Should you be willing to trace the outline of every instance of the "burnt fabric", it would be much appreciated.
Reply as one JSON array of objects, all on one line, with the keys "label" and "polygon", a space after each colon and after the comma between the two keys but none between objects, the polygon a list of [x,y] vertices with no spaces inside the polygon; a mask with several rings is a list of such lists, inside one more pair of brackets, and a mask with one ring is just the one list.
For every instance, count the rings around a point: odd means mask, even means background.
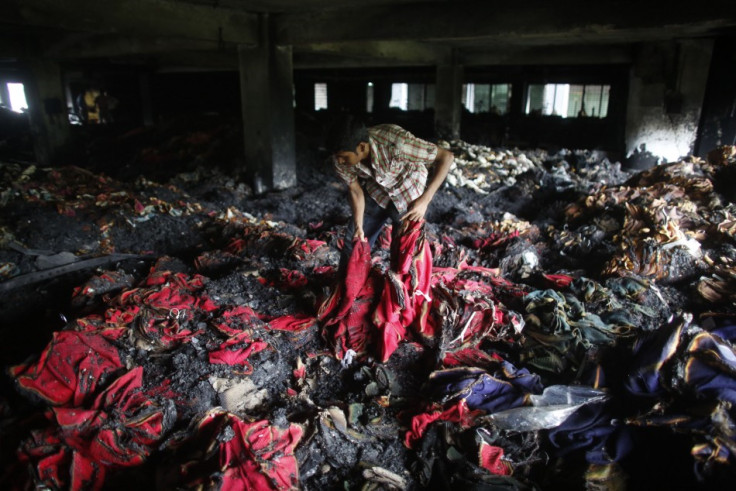
[{"label": "burnt fabric", "polygon": [[570,416],[559,426],[550,430],[547,437],[559,455],[566,455],[574,451],[584,451],[586,459],[589,463],[594,464],[604,465],[619,461],[631,451],[633,444],[631,429],[621,425],[617,425],[606,402],[584,405]]},{"label": "burnt fabric", "polygon": [[159,348],[168,349],[190,340],[193,336],[201,332],[194,318],[205,315],[219,308],[208,297],[200,293],[204,286],[204,277],[196,274],[190,277],[182,273],[174,273],[170,271],[155,270],[145,279],[144,286],[123,292],[112,301],[115,306],[105,312],[107,323],[131,325],[135,320],[138,335],[145,341]]},{"label": "burnt fabric", "polygon": [[431,424],[437,421],[444,421],[457,423],[466,428],[472,426],[477,418],[484,414],[480,411],[474,411],[469,409],[465,400],[461,400],[444,408],[440,405],[434,405],[426,412],[413,416],[411,420],[411,429],[406,432],[404,442],[406,447],[412,448],[417,441],[421,439]]},{"label": "burnt fabric", "polygon": [[430,376],[430,383],[435,394],[442,397],[446,400],[464,400],[470,409],[478,409],[491,413],[528,404],[528,395],[541,393],[543,389],[540,377],[524,369],[518,369],[508,362],[498,362],[494,370],[490,373],[485,370],[471,367],[442,370],[433,372]]},{"label": "burnt fabric", "polygon": [[244,365],[247,373],[253,372],[248,360],[249,356],[254,353],[264,350],[268,347],[267,343],[259,340],[253,340],[250,332],[244,331],[230,337],[228,340],[221,344],[219,348],[209,352],[209,362],[215,364],[238,365]]},{"label": "burnt fabric", "polygon": [[378,331],[377,342],[378,357],[382,361],[386,361],[396,349],[399,342],[405,338],[407,328],[413,325],[415,333],[425,337],[434,337],[434,332],[431,325],[427,323],[431,302],[430,291],[432,271],[432,255],[425,233],[424,221],[408,222],[406,229],[392,245],[392,268],[386,274],[380,299],[372,317],[373,322]]},{"label": "burnt fabric", "polygon": [[703,398],[720,400],[736,403],[736,354],[732,342],[736,337],[736,329],[727,325],[709,332],[697,327],[690,327],[687,320],[672,326],[669,331],[663,330],[655,336],[640,344],[633,368],[630,372],[626,385],[630,392],[639,395],[657,396],[664,392],[677,391],[684,387]]},{"label": "burnt fabric", "polygon": [[443,324],[435,329],[441,328],[443,335],[441,347],[444,354],[443,364],[448,367],[460,365],[483,366],[475,364],[469,356],[481,363],[485,355],[478,347],[485,341],[498,341],[512,338],[522,325],[520,316],[507,310],[497,299],[497,287],[485,282],[459,278],[444,271],[441,276],[435,276],[433,309],[439,314],[432,317],[432,323],[437,323],[439,318]]},{"label": "burnt fabric", "polygon": [[[189,464],[182,466],[182,475],[186,486],[204,486],[208,489],[262,491],[296,489],[299,481],[298,465],[293,451],[302,437],[303,431],[299,425],[291,424],[284,429],[270,424],[267,420],[247,422],[232,414],[220,409],[212,409],[200,419],[196,426],[195,442],[197,458]],[[204,461],[211,461],[214,465],[208,478],[198,474],[189,475],[189,470],[202,471],[198,467],[203,464],[202,454],[204,449],[210,449],[204,456]]]},{"label": "burnt fabric", "polygon": [[9,373],[16,378],[19,387],[32,392],[44,399],[47,403],[56,406],[79,406],[92,397],[101,381],[123,367],[117,349],[105,338],[95,333],[71,331],[61,331],[54,334],[52,340],[44,350],[36,363],[19,365],[11,368]]},{"label": "burnt fabric", "polygon": [[255,327],[263,327],[265,324],[257,313],[251,308],[247,306],[238,306],[222,311],[216,320],[212,324],[217,330],[229,336],[240,334],[244,329],[251,329]]},{"label": "burnt fabric", "polygon": [[[733,343],[736,338],[736,330],[730,318],[718,323],[708,331],[690,324],[690,319],[684,318],[639,345],[633,368],[626,382],[627,389],[652,405],[648,412],[628,420],[630,424],[641,427],[677,427],[680,432],[689,432],[693,437],[692,455],[698,464],[695,469],[700,471],[715,464],[735,463],[736,459],[732,406],[736,400],[736,354]],[[683,399],[688,403],[678,405],[669,401]]]},{"label": "burnt fabric", "polygon": [[504,448],[492,445],[481,441],[478,452],[478,464],[493,474],[500,475],[511,475],[511,465],[503,460],[504,454]]},{"label": "burnt fabric", "polygon": [[157,402],[152,396],[141,389],[143,372],[140,366],[121,376],[95,398],[94,402],[87,407],[55,407],[50,415],[56,424],[33,432],[33,436],[23,444],[20,451],[22,459],[34,465],[40,480],[46,485],[56,488],[85,489],[98,489],[103,487],[108,471],[117,468],[141,465],[155,449],[164,434],[173,421],[173,414],[169,415],[164,405]]},{"label": "burnt fabric", "polygon": [[347,351],[351,350],[359,356],[366,355],[372,343],[373,328],[370,322],[370,315],[374,301],[375,293],[375,282],[371,275],[371,263],[370,246],[367,241],[356,241],[346,267],[344,279],[320,307],[317,318],[323,323],[323,336],[333,344],[337,358],[342,359]]}]

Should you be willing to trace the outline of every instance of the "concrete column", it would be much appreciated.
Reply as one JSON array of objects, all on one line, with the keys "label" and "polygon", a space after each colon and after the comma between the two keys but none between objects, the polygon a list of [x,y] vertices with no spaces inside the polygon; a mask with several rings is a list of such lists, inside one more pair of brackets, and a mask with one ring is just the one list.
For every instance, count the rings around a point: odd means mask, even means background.
[{"label": "concrete column", "polygon": [[42,165],[52,165],[59,162],[70,145],[70,124],[68,120],[67,107],[62,80],[61,70],[58,63],[54,61],[36,59],[28,63],[31,75],[30,79],[24,84],[29,111],[31,130],[34,141],[34,149],[37,162]]},{"label": "concrete column", "polygon": [[270,189],[284,189],[296,185],[296,164],[293,96],[293,67],[291,46],[276,46],[273,41],[271,23],[267,14],[260,14],[259,23],[259,43],[255,46],[239,46],[240,79],[244,132],[246,172],[253,184],[255,193],[260,193]]},{"label": "concrete column", "polygon": [[644,145],[646,150],[661,161],[670,162],[693,153],[696,140],[713,47],[713,40],[686,40],[669,43],[642,45],[637,51],[630,75],[625,137],[627,155],[631,156]]},{"label": "concrete column", "polygon": [[460,126],[462,110],[462,87],[464,71],[462,65],[455,64],[437,65],[435,101],[435,133],[438,138],[449,139],[455,139],[460,137]]}]

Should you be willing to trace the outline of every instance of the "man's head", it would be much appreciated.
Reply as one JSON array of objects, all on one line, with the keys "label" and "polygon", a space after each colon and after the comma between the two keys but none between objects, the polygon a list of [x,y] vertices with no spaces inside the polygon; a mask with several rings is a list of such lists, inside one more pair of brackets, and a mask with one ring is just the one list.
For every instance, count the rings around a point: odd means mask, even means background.
[{"label": "man's head", "polygon": [[345,165],[355,165],[370,155],[370,148],[367,128],[361,121],[350,115],[343,115],[330,128],[326,140],[327,150],[332,154],[339,163]]}]

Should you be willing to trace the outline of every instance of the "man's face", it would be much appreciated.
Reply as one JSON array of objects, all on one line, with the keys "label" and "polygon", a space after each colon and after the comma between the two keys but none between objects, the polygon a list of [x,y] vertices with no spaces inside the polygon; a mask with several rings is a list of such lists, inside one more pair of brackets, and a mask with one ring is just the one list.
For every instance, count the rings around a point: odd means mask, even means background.
[{"label": "man's face", "polygon": [[336,153],[335,152],[334,156],[337,162],[342,165],[346,165],[353,166],[358,164],[360,160],[359,156],[356,152],[344,151],[340,151]]},{"label": "man's face", "polygon": [[366,142],[360,142],[354,151],[340,151],[335,153],[334,157],[339,164],[352,166],[356,165],[360,162],[369,159],[370,155],[370,145]]}]

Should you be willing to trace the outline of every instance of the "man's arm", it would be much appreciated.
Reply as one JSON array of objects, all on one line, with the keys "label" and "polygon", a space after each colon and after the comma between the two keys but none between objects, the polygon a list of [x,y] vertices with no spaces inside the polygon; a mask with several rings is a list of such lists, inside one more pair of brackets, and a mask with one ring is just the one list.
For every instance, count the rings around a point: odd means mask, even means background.
[{"label": "man's arm", "polygon": [[436,158],[434,162],[434,171],[431,178],[428,183],[423,194],[413,202],[410,205],[407,211],[402,217],[402,221],[417,221],[423,219],[428,207],[436,192],[440,187],[448,174],[454,160],[454,155],[449,151],[440,147],[438,150]]},{"label": "man's arm", "polygon": [[355,228],[354,239],[365,240],[365,237],[363,229],[363,221],[365,205],[365,199],[363,190],[358,181],[359,180],[354,180],[349,186],[349,201],[352,211]]}]

